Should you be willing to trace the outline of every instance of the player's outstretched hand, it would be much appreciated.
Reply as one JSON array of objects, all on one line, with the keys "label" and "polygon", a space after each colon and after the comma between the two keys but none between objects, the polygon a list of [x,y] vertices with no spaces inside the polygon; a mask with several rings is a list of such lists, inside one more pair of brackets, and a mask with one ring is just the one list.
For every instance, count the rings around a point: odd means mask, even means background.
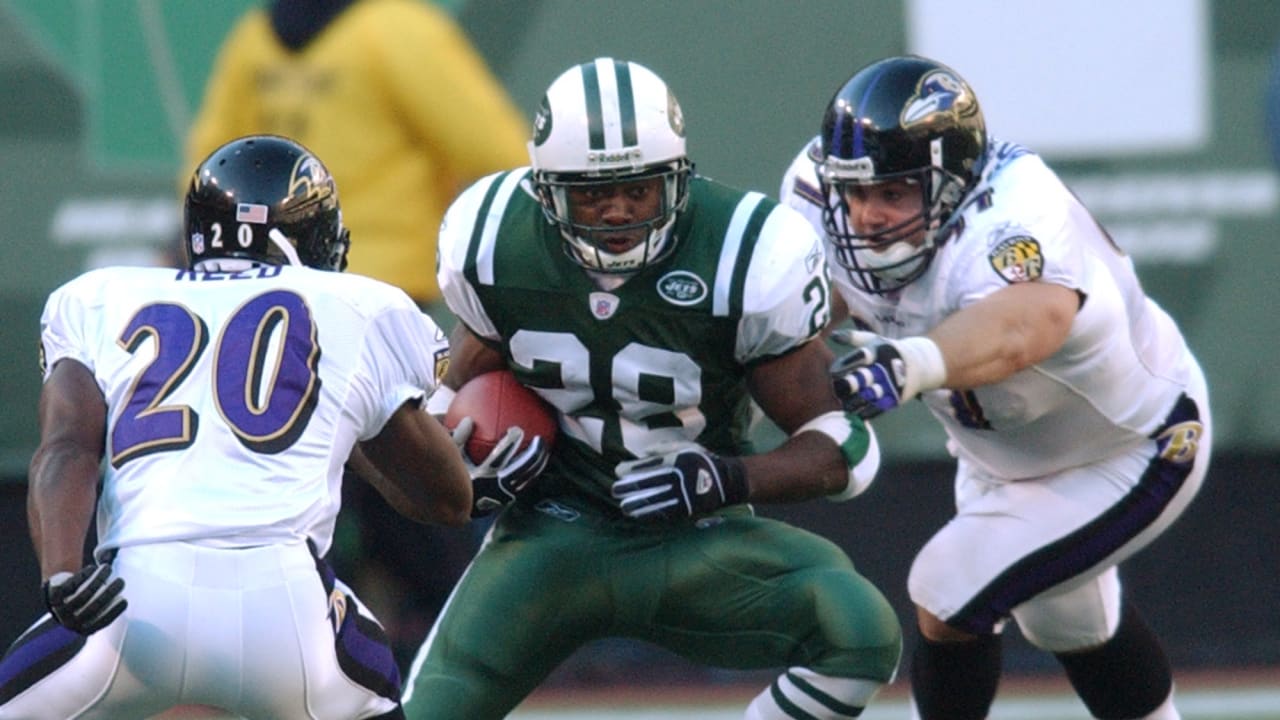
[{"label": "player's outstretched hand", "polygon": [[835,392],[847,412],[855,413],[865,419],[873,418],[896,407],[917,396],[920,392],[941,386],[945,377],[945,366],[937,345],[926,337],[911,337],[896,341],[865,331],[840,331],[832,334],[832,341],[854,348],[833,362],[830,371]]},{"label": "player's outstretched hand", "polygon": [[621,463],[616,470],[618,478],[612,486],[612,496],[617,499],[624,514],[641,520],[664,520],[701,515],[724,506],[746,502],[749,492],[742,461],[737,458],[719,456],[699,447],[690,447],[663,455]]},{"label": "player's outstretched hand", "polygon": [[511,427],[485,459],[477,464],[472,461],[464,448],[474,427],[473,419],[465,416],[458,424],[452,434],[454,442],[458,447],[471,476],[473,484],[473,498],[472,517],[481,517],[492,513],[513,501],[532,486],[533,482],[546,466],[550,456],[549,449],[541,436],[536,436],[521,450],[525,432],[519,427]]},{"label": "player's outstretched hand", "polygon": [[127,602],[122,593],[125,585],[123,578],[111,579],[111,566],[107,564],[89,564],[74,574],[66,571],[53,574],[43,584],[43,593],[47,607],[55,619],[63,626],[82,635],[89,635],[109,625],[127,608]]}]

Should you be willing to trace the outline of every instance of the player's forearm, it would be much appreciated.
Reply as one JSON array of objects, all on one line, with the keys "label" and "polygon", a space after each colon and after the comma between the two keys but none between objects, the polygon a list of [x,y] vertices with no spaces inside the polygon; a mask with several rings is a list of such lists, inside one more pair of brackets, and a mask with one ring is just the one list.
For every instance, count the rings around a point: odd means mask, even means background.
[{"label": "player's forearm", "polygon": [[946,366],[945,388],[963,390],[995,383],[1046,359],[1058,350],[1066,340],[1077,306],[1076,294],[1068,288],[1042,283],[1026,283],[1008,287],[950,316],[926,335],[938,345]]},{"label": "player's forearm", "polygon": [[769,452],[742,458],[750,491],[749,500],[756,503],[774,503],[797,502],[837,494],[843,491],[849,482],[849,469],[842,454],[831,439],[816,433],[802,433],[787,439],[780,447]]},{"label": "player's forearm", "polygon": [[96,489],[99,470],[98,459],[87,453],[41,446],[33,458],[29,480],[28,515],[31,538],[44,579],[59,571],[74,572],[84,565],[84,545],[96,504],[97,494]]},{"label": "player's forearm", "polygon": [[416,401],[408,401],[396,411],[377,435],[354,448],[348,459],[348,467],[373,485],[398,512],[418,522],[460,525],[469,520],[471,507],[471,479],[458,451],[449,434],[437,421],[421,409]]}]

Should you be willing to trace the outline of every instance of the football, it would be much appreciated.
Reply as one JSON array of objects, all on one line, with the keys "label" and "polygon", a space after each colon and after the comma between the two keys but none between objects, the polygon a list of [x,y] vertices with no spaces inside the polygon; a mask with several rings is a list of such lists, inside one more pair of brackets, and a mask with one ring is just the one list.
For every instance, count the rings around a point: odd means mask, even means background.
[{"label": "football", "polygon": [[466,382],[457,392],[445,413],[444,424],[451,432],[464,417],[473,417],[474,427],[464,449],[473,463],[480,463],[485,459],[511,426],[520,426],[526,433],[520,448],[527,446],[534,436],[540,436],[549,448],[553,445],[557,430],[555,410],[532,390],[521,384],[509,370],[500,370],[479,375]]}]

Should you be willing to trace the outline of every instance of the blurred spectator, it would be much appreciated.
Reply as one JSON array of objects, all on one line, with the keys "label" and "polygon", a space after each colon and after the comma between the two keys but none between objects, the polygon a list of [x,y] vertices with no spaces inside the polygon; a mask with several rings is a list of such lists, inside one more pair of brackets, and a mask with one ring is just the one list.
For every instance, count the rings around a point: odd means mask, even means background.
[{"label": "blurred spectator", "polygon": [[528,162],[526,120],[460,28],[442,9],[421,0],[276,0],[243,15],[223,43],[188,138],[184,174],[226,139],[252,133],[274,133],[295,139],[328,161],[344,197],[344,221],[353,234],[350,270],[400,286],[428,310],[445,312],[435,280],[435,235],[445,207],[463,186],[486,174]]},{"label": "blurred spectator", "polygon": [[[461,187],[490,172],[527,163],[528,124],[461,28],[442,9],[422,0],[275,0],[245,13],[223,41],[188,138],[182,178],[210,152],[231,137],[269,132],[293,138],[325,159],[342,192],[344,220],[351,232],[350,270],[402,287],[447,331],[454,321],[440,297],[435,276],[436,233],[445,207]],[[331,561],[383,620],[402,661],[415,648],[478,544],[478,529],[429,528],[402,520],[362,484],[348,481]]]}]

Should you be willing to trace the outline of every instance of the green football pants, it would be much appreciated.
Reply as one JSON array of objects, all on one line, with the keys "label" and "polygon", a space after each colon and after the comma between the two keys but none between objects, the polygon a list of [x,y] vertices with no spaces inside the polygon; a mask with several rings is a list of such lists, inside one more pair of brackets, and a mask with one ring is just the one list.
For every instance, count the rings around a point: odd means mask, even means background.
[{"label": "green football pants", "polygon": [[603,637],[626,637],[648,641],[701,664],[734,669],[805,667],[825,675],[887,682],[893,677],[901,651],[901,629],[892,608],[877,588],[857,573],[843,550],[824,538],[783,522],[755,516],[742,506],[693,522],[650,526],[598,515],[544,499],[535,509],[513,504],[498,518],[489,538],[460,582],[415,661],[406,689],[406,715],[414,720],[479,720],[504,717],[580,646]]}]

